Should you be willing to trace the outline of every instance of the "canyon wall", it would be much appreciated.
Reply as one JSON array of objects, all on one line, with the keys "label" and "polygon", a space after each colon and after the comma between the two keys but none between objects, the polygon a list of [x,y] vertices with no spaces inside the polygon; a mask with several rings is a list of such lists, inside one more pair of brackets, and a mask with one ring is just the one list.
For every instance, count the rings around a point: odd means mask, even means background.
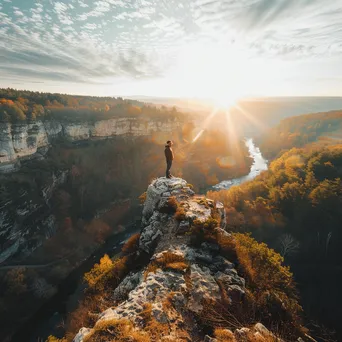
[{"label": "canyon wall", "polygon": [[57,229],[56,219],[54,215],[50,204],[50,200],[56,188],[65,182],[69,171],[55,170],[51,170],[41,183],[39,189],[20,182],[16,179],[11,179],[6,182],[2,179],[0,189],[0,264],[18,252],[23,258],[28,255],[43,243],[43,241],[53,236]]},{"label": "canyon wall", "polygon": [[19,168],[21,160],[33,158],[41,158],[47,151],[50,143],[58,137],[73,142],[92,139],[103,139],[116,136],[149,136],[159,132],[170,133],[174,132],[182,126],[182,122],[177,119],[155,119],[128,117],[117,118],[88,122],[80,122],[44,121],[38,121],[30,123],[18,124],[0,123],[0,172],[10,172]]},{"label": "canyon wall", "polygon": [[28,163],[23,167],[23,161],[43,159],[51,144],[58,144],[58,139],[71,142],[78,142],[90,140],[103,139],[119,136],[137,137],[142,136],[148,136],[162,143],[169,137],[173,139],[175,135],[180,133],[183,124],[180,119],[153,119],[125,117],[91,122],[77,122],[37,121],[32,123],[18,124],[0,123],[0,264],[14,256],[22,259],[29,255],[47,239],[54,235],[58,227],[53,211],[51,199],[55,190],[66,181],[70,170],[64,170],[51,166],[36,164]]}]

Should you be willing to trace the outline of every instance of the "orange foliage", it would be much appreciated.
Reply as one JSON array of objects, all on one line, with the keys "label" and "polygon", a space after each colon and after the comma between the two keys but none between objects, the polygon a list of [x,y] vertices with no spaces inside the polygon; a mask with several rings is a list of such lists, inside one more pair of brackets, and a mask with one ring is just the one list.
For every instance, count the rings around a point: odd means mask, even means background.
[{"label": "orange foliage", "polygon": [[137,251],[139,245],[140,233],[135,233],[137,234],[133,234],[126,242],[123,246],[122,248],[122,252],[125,254],[129,254],[133,253]]}]

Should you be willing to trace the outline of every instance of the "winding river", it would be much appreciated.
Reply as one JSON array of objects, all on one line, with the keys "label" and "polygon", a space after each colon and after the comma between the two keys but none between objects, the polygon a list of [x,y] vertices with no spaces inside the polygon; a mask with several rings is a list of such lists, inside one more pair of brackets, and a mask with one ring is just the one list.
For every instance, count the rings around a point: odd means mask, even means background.
[{"label": "winding river", "polygon": [[267,170],[268,168],[267,160],[264,159],[258,147],[256,147],[252,138],[248,138],[244,141],[249,151],[249,155],[254,160],[248,175],[230,180],[226,180],[219,183],[212,188],[215,190],[219,190],[228,189],[232,186],[240,184],[253,179],[257,176],[263,171]]}]

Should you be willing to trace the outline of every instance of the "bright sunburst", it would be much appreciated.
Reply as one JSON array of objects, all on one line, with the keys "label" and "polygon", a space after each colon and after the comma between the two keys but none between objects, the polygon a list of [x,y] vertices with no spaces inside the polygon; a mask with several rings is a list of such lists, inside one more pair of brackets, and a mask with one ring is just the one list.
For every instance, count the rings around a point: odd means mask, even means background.
[{"label": "bright sunburst", "polygon": [[234,107],[239,99],[239,96],[227,92],[226,94],[219,95],[219,94],[215,97],[213,99],[214,106],[220,108],[218,109],[228,110],[232,107]]}]

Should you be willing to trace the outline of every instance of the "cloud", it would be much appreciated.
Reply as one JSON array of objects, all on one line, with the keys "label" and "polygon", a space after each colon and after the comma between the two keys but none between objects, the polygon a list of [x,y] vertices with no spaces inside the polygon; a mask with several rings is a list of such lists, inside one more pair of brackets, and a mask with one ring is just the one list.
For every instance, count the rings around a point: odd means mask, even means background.
[{"label": "cloud", "polygon": [[78,0],[78,2],[79,6],[85,8],[90,6],[88,5],[84,2],[85,1],[80,0]]},{"label": "cloud", "polygon": [[[95,31],[104,25],[88,22],[78,31],[73,27],[69,27],[67,33],[64,25],[69,9],[63,2],[56,2],[53,9],[58,19],[49,28],[40,25],[43,16],[52,19],[50,15],[41,11],[39,6],[31,9],[28,19],[31,24],[35,20],[33,25],[28,23],[24,27],[17,17],[11,19],[5,14],[0,12],[0,18],[5,27],[0,27],[0,71],[3,79],[39,80],[48,80],[52,82],[73,82],[95,84],[105,84],[109,78],[118,77],[148,78],[159,75],[159,66],[155,64],[153,55],[138,47],[133,48],[129,45],[114,48],[110,43],[103,42],[100,34]],[[99,9],[99,2],[95,8]]]},{"label": "cloud", "polygon": [[21,77],[25,79],[88,82],[93,83],[102,82],[109,77],[151,78],[160,76],[170,69],[184,47],[198,45],[204,50],[211,44],[235,44],[248,56],[290,61],[317,59],[329,56],[340,56],[342,51],[342,28],[340,24],[342,9],[342,0],[329,1],[322,7],[322,0],[140,0],[81,0],[65,1],[40,0],[30,6],[25,1],[25,5],[12,6],[11,0],[3,0],[0,13],[0,64],[1,72],[4,77],[17,79]]},{"label": "cloud", "polygon": [[96,24],[92,24],[88,23],[85,25],[81,27],[84,29],[94,30],[98,27],[97,26]]},{"label": "cloud", "polygon": [[23,12],[19,10],[15,10],[14,13],[16,16],[24,16]]},{"label": "cloud", "polygon": [[66,25],[71,25],[73,24],[73,20],[71,18],[68,14],[69,8],[69,6],[62,2],[56,2],[54,5],[54,10],[61,24]]}]

